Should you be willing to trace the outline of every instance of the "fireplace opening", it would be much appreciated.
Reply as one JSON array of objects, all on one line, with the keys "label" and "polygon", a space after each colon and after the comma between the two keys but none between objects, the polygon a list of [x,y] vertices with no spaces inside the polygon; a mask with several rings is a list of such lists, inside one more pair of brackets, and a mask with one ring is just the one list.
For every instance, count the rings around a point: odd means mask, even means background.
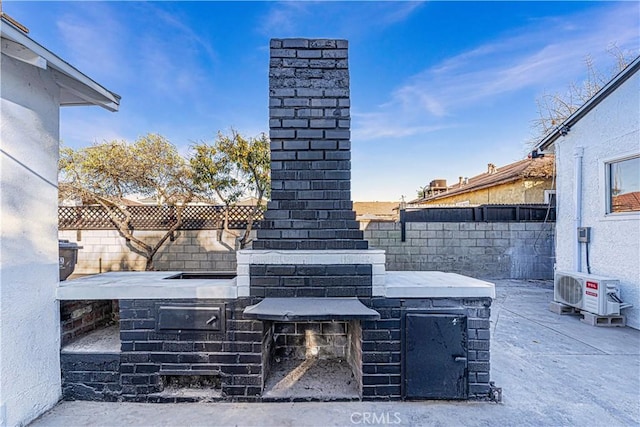
[{"label": "fireplace opening", "polygon": [[267,374],[263,396],[264,398],[287,399],[291,398],[316,400],[359,399],[362,395],[362,371],[361,328],[359,320],[352,321],[294,322],[271,322],[265,335],[271,338],[268,358],[270,366],[265,370]]}]

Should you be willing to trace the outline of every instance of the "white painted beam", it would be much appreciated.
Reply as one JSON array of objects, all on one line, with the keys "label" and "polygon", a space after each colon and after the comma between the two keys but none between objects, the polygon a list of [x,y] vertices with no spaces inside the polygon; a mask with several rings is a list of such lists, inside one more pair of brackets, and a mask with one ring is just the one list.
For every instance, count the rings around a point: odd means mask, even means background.
[{"label": "white painted beam", "polygon": [[74,96],[86,102],[73,102],[63,103],[63,105],[84,105],[87,103],[100,105],[112,111],[116,111],[118,108],[118,104],[114,102],[109,98],[98,92],[87,88],[85,85],[63,73],[52,69],[52,75],[57,84],[63,89],[67,91]]},{"label": "white painted beam", "polygon": [[42,69],[47,69],[47,61],[41,56],[36,54],[24,46],[5,38],[1,38],[1,53],[17,60],[24,62]]},{"label": "white painted beam", "polygon": [[[83,96],[78,98],[85,100],[98,100],[101,102],[92,102],[94,105],[98,105],[110,111],[117,111],[120,103],[120,96],[106,89],[51,52],[30,38],[25,34],[7,21],[3,20],[0,27],[2,38],[10,40],[23,46],[34,54],[46,59],[48,69],[54,69],[65,75],[70,79],[78,81],[79,85],[72,86],[74,91],[82,90]],[[77,103],[81,106],[86,104]],[[96,96],[95,92],[101,96]]]}]

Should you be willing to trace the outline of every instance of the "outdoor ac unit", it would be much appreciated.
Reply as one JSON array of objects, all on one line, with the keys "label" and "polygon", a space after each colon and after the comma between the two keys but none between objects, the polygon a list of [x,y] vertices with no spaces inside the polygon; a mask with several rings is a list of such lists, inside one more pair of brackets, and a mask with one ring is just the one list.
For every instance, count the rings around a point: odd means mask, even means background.
[{"label": "outdoor ac unit", "polygon": [[584,273],[572,272],[556,271],[554,279],[554,300],[561,303],[601,316],[616,315],[620,315],[620,309],[629,306],[621,301],[619,289],[619,281],[608,277],[598,276]]}]

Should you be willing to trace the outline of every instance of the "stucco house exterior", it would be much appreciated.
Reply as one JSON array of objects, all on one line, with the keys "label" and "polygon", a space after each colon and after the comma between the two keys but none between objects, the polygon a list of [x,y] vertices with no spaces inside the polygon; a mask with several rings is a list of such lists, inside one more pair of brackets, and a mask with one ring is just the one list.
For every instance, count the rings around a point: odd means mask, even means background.
[{"label": "stucco house exterior", "polygon": [[118,109],[120,97],[100,85],[29,37],[25,28],[3,14],[1,19],[0,100],[1,113],[0,122],[0,403],[0,426],[25,425],[55,404],[61,395],[60,360],[60,312],[56,294],[59,278],[57,218],[57,166],[59,154],[59,110],[61,106],[82,105],[98,105],[112,112]]},{"label": "stucco house exterior", "polygon": [[456,205],[460,206],[490,204],[541,204],[549,202],[550,195],[554,193],[554,162],[553,155],[548,155],[535,158],[528,158],[506,165],[497,167],[493,164],[488,164],[486,172],[470,178],[460,177],[459,182],[453,185],[447,186],[445,180],[435,180],[424,190],[425,196],[408,203],[413,207],[436,205]]},{"label": "stucco house exterior", "polygon": [[[620,280],[621,297],[625,303],[631,303],[633,307],[622,310],[629,326],[640,330],[640,72],[640,56],[603,87],[598,93],[547,136],[537,146],[537,152],[554,151],[556,156],[557,185],[556,270],[589,273]],[[590,227],[590,240],[588,253],[586,243],[578,243],[577,227]]]}]

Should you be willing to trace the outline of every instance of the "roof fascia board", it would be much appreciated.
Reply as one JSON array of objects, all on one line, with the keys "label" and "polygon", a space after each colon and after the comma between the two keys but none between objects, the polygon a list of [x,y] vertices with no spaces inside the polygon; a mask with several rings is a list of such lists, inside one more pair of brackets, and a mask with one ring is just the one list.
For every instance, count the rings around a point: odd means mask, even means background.
[{"label": "roof fascia board", "polygon": [[10,57],[42,69],[47,69],[47,61],[43,57],[36,54],[22,45],[6,38],[2,38],[1,42],[2,44],[2,53]]},{"label": "roof fascia board", "polygon": [[48,66],[57,70],[71,79],[75,80],[81,85],[87,88],[82,90],[85,94],[84,98],[91,99],[96,97],[92,95],[90,96],[87,89],[96,92],[106,99],[105,101],[97,102],[87,101],[92,105],[98,105],[110,111],[117,111],[119,106],[120,96],[106,89],[54,54],[30,38],[7,21],[3,19],[0,26],[2,37],[19,44],[45,60]]},{"label": "roof fascia board", "polygon": [[637,56],[625,69],[621,71],[613,78],[590,99],[577,110],[562,123],[555,128],[536,145],[535,149],[542,151],[550,147],[564,132],[566,135],[566,127],[570,128],[627,80],[636,72],[640,69],[640,56]]},{"label": "roof fascia board", "polygon": [[[77,97],[92,105],[100,105],[111,111],[117,111],[118,105],[114,103],[108,98],[97,92],[86,90],[86,87],[80,82],[57,70],[52,70],[52,76],[58,85]],[[71,106],[76,105],[83,105],[82,103],[74,102],[65,102],[61,105]]]}]

